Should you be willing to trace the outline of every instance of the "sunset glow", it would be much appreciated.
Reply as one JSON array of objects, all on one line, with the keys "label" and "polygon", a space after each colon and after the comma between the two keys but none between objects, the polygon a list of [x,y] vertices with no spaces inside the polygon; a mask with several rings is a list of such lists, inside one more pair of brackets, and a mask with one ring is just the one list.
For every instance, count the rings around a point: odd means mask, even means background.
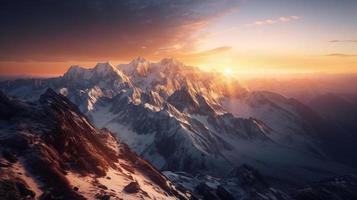
[{"label": "sunset glow", "polygon": [[0,199],[25,199],[102,200],[117,199],[144,200],[149,199],[172,200],[259,200],[268,199],[291,200],[319,199],[328,200],[351,200],[357,198],[357,0],[0,0]]},{"label": "sunset glow", "polygon": [[231,68],[225,68],[223,72],[225,76],[228,76],[229,77],[233,75],[233,72]]},{"label": "sunset glow", "polygon": [[[188,3],[183,1],[171,2],[131,1],[130,3],[105,1],[83,5],[79,3],[54,5],[50,3],[12,3],[8,2],[1,6],[1,19],[14,18],[11,22],[2,24],[2,30],[0,34],[0,73],[10,75],[60,75],[72,64],[79,64],[89,67],[100,61],[109,61],[115,64],[130,62],[133,58],[139,55],[154,61],[158,61],[165,57],[174,57],[189,65],[194,65],[206,70],[215,69],[222,72],[228,66],[239,74],[256,74],[277,73],[281,74],[302,73],[357,73],[357,26],[356,1],[348,0],[317,1],[297,0],[288,1],[282,0],[253,0],[249,1],[237,0],[220,1],[210,0],[206,2],[196,1]],[[61,10],[66,10],[66,17],[60,14]]]}]

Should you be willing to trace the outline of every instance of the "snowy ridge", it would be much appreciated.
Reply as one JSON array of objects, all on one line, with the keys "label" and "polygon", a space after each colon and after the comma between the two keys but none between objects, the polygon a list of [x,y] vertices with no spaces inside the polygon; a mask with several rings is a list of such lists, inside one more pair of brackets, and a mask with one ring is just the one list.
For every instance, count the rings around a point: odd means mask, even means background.
[{"label": "snowy ridge", "polygon": [[94,78],[108,78],[115,75],[119,78],[126,80],[124,81],[128,81],[128,78],[124,76],[122,72],[118,70],[112,65],[108,62],[105,63],[98,63],[94,68],[90,69],[84,68],[77,65],[73,66],[71,66],[68,70],[63,76],[64,78],[69,79],[73,79],[77,78],[86,80]]},{"label": "snowy ridge", "polygon": [[[51,88],[65,95],[78,106],[91,122],[100,128],[106,128],[117,135],[120,140],[126,143],[136,152],[161,170],[182,171],[194,174],[201,173],[208,175],[223,176],[232,169],[243,164],[249,164],[274,181],[284,184],[298,185],[332,176],[355,172],[351,167],[335,161],[326,150],[325,130],[332,130],[325,121],[304,105],[293,99],[289,99],[275,93],[261,91],[251,92],[242,87],[237,79],[225,77],[220,73],[202,71],[195,67],[188,66],[172,58],[167,58],[157,62],[151,62],[139,57],[130,62],[113,67],[109,64],[99,64],[90,70],[77,67],[70,68],[64,76],[55,79],[35,80],[12,81],[0,84],[0,88],[12,95],[32,100],[47,88]],[[276,170],[282,171],[277,175]]]},{"label": "snowy ridge", "polygon": [[40,100],[31,104],[7,97],[0,92],[0,107],[3,111],[0,116],[0,153],[0,197],[7,199],[96,199],[107,199],[111,198],[132,199],[188,199],[190,195],[183,190],[179,190],[157,170],[147,162],[131,151],[125,144],[119,143],[107,129],[98,129],[94,127],[75,105],[62,96],[49,89],[41,96]]}]

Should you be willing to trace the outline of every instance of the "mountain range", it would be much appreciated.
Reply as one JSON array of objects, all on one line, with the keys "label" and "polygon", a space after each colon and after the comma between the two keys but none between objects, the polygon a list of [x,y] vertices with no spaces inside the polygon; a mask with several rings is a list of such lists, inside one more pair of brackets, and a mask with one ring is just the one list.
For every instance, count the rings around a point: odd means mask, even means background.
[{"label": "mountain range", "polygon": [[[2,94],[2,114],[4,122],[4,133],[13,133],[13,140],[23,140],[23,133],[29,130],[35,144],[45,144],[38,147],[25,140],[24,145],[29,146],[27,152],[40,152],[30,156],[42,160],[43,154],[53,153],[57,164],[50,173],[55,173],[64,183],[53,184],[46,175],[43,179],[46,187],[34,184],[37,189],[41,188],[49,195],[58,195],[64,191],[49,190],[60,186],[71,197],[115,196],[127,199],[127,193],[112,187],[110,180],[123,179],[123,177],[111,177],[127,175],[132,178],[120,183],[122,189],[127,184],[140,185],[136,195],[160,199],[166,198],[243,199],[275,198],[288,199],[304,199],[304,195],[322,195],[323,187],[332,188],[331,193],[338,192],[337,196],[343,193],[339,188],[344,187],[331,181],[330,177],[337,177],[351,188],[356,181],[354,176],[340,176],[356,172],[356,138],[351,131],[347,131],[330,115],[320,113],[325,110],[323,97],[314,104],[305,105],[298,100],[268,91],[252,91],[242,86],[236,78],[228,77],[218,72],[207,72],[184,64],[172,58],[166,58],[158,62],[151,62],[141,57],[136,57],[131,63],[114,66],[109,63],[99,63],[93,68],[71,66],[63,76],[45,79],[25,79],[2,81],[0,87],[10,98]],[[18,169],[27,170],[36,175],[36,170],[25,169],[24,163],[31,159],[17,148],[8,147],[22,158],[6,170],[16,174],[18,164]],[[71,190],[69,185],[77,184],[93,189],[103,185],[108,189],[103,191],[99,189],[81,192],[81,188],[76,186],[77,191]],[[341,114],[339,120],[351,125],[353,116],[345,120]],[[74,159],[81,153],[88,154],[81,159]],[[4,148],[5,155],[16,158]],[[111,178],[96,178],[104,175],[109,173]],[[4,140],[3,144],[15,144],[10,140]],[[291,188],[309,187],[291,192]],[[29,163],[29,168],[40,165]],[[67,175],[57,172],[65,170]],[[78,149],[86,149],[85,153]],[[75,174],[82,174],[83,178]],[[316,185],[305,186],[312,183]]]}]

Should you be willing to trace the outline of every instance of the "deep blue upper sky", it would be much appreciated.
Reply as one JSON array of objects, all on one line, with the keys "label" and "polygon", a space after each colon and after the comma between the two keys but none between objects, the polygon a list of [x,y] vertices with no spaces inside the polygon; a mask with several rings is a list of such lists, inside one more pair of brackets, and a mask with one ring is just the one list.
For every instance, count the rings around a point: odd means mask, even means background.
[{"label": "deep blue upper sky", "polygon": [[[0,35],[0,68],[1,74],[11,70],[6,66],[15,66],[14,62],[69,62],[73,61],[88,62],[96,60],[127,60],[138,55],[144,56],[155,59],[166,56],[176,56],[194,64],[221,63],[228,65],[250,65],[248,60],[240,62],[235,58],[255,60],[261,58],[262,62],[272,62],[271,58],[278,56],[282,59],[289,60],[291,56],[326,55],[351,59],[357,55],[357,1],[353,0],[174,0],[127,0],[60,0],[0,0],[0,15],[1,30]],[[275,62],[273,63],[284,66],[293,61]],[[354,65],[355,60],[347,62]],[[319,61],[314,61],[318,64],[324,64]],[[262,64],[254,64],[255,67]],[[344,63],[334,63],[344,65]]]}]

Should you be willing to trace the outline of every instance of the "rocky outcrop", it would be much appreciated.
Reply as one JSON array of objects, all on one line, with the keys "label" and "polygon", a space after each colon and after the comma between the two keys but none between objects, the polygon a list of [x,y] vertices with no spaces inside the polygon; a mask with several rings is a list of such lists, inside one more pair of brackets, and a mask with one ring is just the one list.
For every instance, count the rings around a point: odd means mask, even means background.
[{"label": "rocky outcrop", "polygon": [[[8,199],[29,199],[33,198],[48,199],[85,199],[100,195],[104,198],[107,196],[120,197],[120,192],[111,191],[114,184],[124,184],[134,179],[132,176],[142,179],[146,184],[151,183],[150,187],[156,187],[161,192],[153,194],[140,189],[140,195],[146,195],[153,198],[162,195],[166,198],[188,198],[180,191],[158,171],[147,162],[140,158],[125,145],[118,143],[114,136],[106,129],[98,129],[94,127],[75,105],[65,97],[56,93],[49,88],[41,97],[38,102],[28,103],[18,100],[9,98],[2,94],[0,100],[0,107],[7,107],[6,112],[0,114],[0,163],[0,197]],[[109,172],[116,178],[110,179],[105,178]],[[78,181],[85,181],[78,185]],[[83,184],[88,185],[83,188]]]},{"label": "rocky outcrop", "polygon": [[[62,110],[56,110],[57,106],[45,100],[39,107],[50,112],[27,112],[22,106],[23,102],[12,99],[13,105],[7,105],[8,100],[4,98],[2,107],[4,119],[20,116],[43,115],[38,117],[42,123],[58,127],[54,135],[48,134],[41,137],[56,151],[61,152],[61,159],[64,163],[64,168],[84,174],[87,172],[101,175],[109,169],[120,168],[111,164],[107,160],[115,159],[110,151],[105,151],[100,144],[92,143],[98,151],[93,153],[94,161],[82,158],[92,150],[74,141],[83,141],[72,134],[81,127],[90,128],[86,123],[92,123],[101,128],[108,128],[104,131],[94,131],[101,139],[110,141],[115,140],[105,132],[111,131],[123,142],[127,143],[131,149],[161,170],[183,171],[193,176],[200,174],[224,177],[229,170],[245,163],[255,167],[263,176],[279,186],[293,187],[336,175],[356,172],[356,168],[351,168],[345,164],[355,163],[353,147],[356,140],[352,137],[341,137],[341,129],[333,129],[326,121],[304,105],[293,99],[268,91],[248,91],[241,86],[238,80],[232,77],[228,78],[216,72],[206,72],[194,67],[188,66],[170,58],[154,63],[139,57],[129,63],[114,67],[108,63],[101,63],[90,69],[74,66],[62,77],[47,79],[39,79],[8,81],[1,83],[0,86],[12,95],[19,96],[28,100],[34,100],[48,88],[53,88],[75,103],[87,117],[86,122],[80,122],[74,115],[61,114]],[[123,156],[125,170],[132,173],[136,171],[143,173],[149,165],[139,159],[130,160]],[[147,176],[169,194],[170,189],[158,171]],[[239,180],[245,180],[247,187],[252,187],[248,176]],[[76,162],[71,158],[79,155],[81,162]],[[65,104],[76,113],[80,113],[69,104]],[[92,136],[86,136],[84,140],[93,141]],[[122,145],[119,154],[127,149]],[[58,126],[57,119],[65,126]],[[71,122],[65,122],[68,116]],[[18,110],[14,115],[12,110]],[[75,143],[78,147],[71,147]],[[224,190],[219,190],[224,194]]]},{"label": "rocky outcrop", "polygon": [[123,190],[128,193],[136,193],[140,191],[140,187],[138,183],[136,182],[130,182],[129,184],[125,186]]}]

